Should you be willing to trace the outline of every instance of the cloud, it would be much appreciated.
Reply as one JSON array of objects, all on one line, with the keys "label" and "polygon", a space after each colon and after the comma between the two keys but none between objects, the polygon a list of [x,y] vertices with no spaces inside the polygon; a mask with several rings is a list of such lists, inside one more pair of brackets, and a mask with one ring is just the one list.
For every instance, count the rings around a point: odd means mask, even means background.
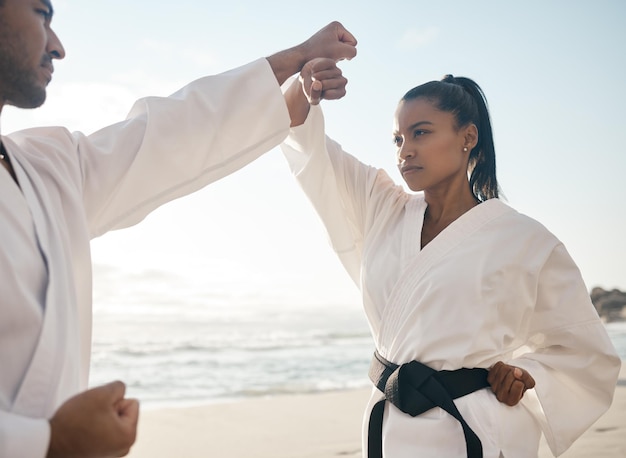
[{"label": "cloud", "polygon": [[8,116],[3,116],[3,128],[7,126],[6,133],[28,127],[51,125],[61,125],[73,130],[89,133],[107,125],[124,119],[137,96],[126,87],[110,83],[88,82],[74,82],[63,84],[51,85],[48,90],[47,100],[42,107],[34,110],[25,110],[8,107],[12,113]]},{"label": "cloud", "polygon": [[434,42],[439,37],[439,28],[432,26],[424,29],[420,29],[412,28],[405,31],[398,44],[402,49],[415,49],[426,46]]},{"label": "cloud", "polygon": [[42,107],[30,110],[20,109],[10,106],[4,107],[2,119],[2,133],[5,134],[25,128],[51,125],[67,127],[70,131],[79,131],[88,134],[108,125],[124,120],[137,99],[147,96],[167,96],[181,87],[189,81],[158,79],[142,71],[132,70],[114,75],[110,81],[88,81],[54,82],[47,88],[47,99]]}]

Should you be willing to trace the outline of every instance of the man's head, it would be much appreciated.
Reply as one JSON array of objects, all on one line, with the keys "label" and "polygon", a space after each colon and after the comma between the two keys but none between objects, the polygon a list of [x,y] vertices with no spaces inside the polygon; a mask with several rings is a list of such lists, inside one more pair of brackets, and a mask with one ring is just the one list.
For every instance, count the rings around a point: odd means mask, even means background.
[{"label": "man's head", "polygon": [[53,13],[52,6],[49,0],[0,0],[0,110],[6,103],[22,108],[36,108],[45,102],[47,84],[50,82],[53,71],[52,59],[63,59],[65,53],[62,44],[50,26]]}]

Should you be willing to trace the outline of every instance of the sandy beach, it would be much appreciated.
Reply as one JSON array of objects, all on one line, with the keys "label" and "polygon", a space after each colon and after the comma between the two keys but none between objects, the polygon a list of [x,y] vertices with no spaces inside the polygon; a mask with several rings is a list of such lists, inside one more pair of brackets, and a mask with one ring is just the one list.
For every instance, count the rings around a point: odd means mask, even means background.
[{"label": "sandy beach", "polygon": [[[210,457],[233,458],[353,458],[361,456],[360,434],[362,414],[370,389],[304,395],[280,396],[184,408],[167,408],[142,411],[137,441],[129,456],[133,458],[200,458]],[[595,423],[562,457],[569,458],[605,458],[626,457],[626,370],[623,365],[613,404],[608,412]],[[547,458],[552,456],[546,444],[541,443],[539,458]]]}]

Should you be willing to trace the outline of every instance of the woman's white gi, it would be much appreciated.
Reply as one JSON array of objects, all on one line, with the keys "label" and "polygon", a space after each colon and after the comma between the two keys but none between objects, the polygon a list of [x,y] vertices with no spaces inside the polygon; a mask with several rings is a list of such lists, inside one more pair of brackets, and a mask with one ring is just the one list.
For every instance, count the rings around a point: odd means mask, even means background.
[{"label": "woman's white gi", "polygon": [[[535,220],[520,214],[497,199],[484,202],[457,219],[421,250],[421,231],[426,205],[422,194],[408,194],[383,171],[364,165],[324,135],[324,121],[319,107],[313,107],[305,124],[292,130],[282,148],[293,171],[326,226],[334,250],[362,292],[363,303],[377,349],[386,359],[400,365],[414,359],[436,370],[454,370],[463,367],[489,367],[499,360],[526,369],[536,380],[536,389],[526,392],[522,402],[513,408],[498,402],[490,389],[480,390],[455,401],[461,413],[482,442],[485,457],[536,457],[542,430],[554,455],[561,454],[610,406],[621,362],[594,308],[579,271],[560,241]],[[465,441],[459,422],[438,407],[413,418],[386,403],[383,431],[383,451],[386,458],[465,457]],[[365,413],[363,448],[367,448],[367,425],[371,409],[382,393],[374,389]]]}]

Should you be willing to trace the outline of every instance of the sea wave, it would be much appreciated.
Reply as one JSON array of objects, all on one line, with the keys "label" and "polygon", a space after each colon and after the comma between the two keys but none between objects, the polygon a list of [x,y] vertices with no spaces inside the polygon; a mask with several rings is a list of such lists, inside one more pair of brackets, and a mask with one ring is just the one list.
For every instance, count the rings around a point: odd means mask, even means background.
[{"label": "sea wave", "polygon": [[[323,308],[297,308],[273,310],[266,309],[237,309],[229,316],[226,310],[181,315],[177,314],[155,315],[151,313],[99,313],[94,322],[94,334],[91,385],[98,385],[118,378],[126,382],[129,396],[139,398],[144,406],[187,405],[252,397],[340,390],[369,386],[367,375],[370,357],[374,348],[369,329],[361,311],[355,308],[329,311]],[[626,321],[606,324],[607,330],[621,357],[626,360]]]}]

